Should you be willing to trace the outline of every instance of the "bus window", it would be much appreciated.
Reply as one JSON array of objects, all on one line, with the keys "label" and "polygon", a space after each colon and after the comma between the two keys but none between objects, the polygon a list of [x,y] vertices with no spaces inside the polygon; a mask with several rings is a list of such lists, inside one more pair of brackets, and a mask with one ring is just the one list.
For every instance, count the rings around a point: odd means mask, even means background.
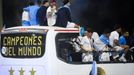
[{"label": "bus window", "polygon": [[42,33],[39,33],[35,32],[37,33],[31,32],[26,32],[22,33],[2,33],[1,36],[1,54],[3,57],[10,58],[38,58],[43,56],[45,52],[45,42],[46,34]]},{"label": "bus window", "polygon": [[56,44],[57,54],[58,58],[66,62],[72,62],[81,61],[81,56],[77,55],[77,59],[74,55],[75,55],[75,50],[72,43],[72,39],[76,38],[78,35],[77,33],[59,33],[56,37]]}]

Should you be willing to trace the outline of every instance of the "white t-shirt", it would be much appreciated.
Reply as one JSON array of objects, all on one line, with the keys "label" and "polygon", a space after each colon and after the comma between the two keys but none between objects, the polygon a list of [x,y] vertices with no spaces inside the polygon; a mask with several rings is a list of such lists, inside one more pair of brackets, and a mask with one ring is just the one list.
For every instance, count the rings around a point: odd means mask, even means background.
[{"label": "white t-shirt", "polygon": [[118,40],[119,38],[119,33],[117,31],[113,31],[113,33],[112,31],[109,37],[109,41],[111,46],[114,46],[114,40]]},{"label": "white t-shirt", "polygon": [[[93,40],[89,38],[86,36],[84,36],[81,41],[81,45],[86,49],[92,50],[91,49],[93,46]],[[87,53],[83,53],[82,56],[82,61],[85,62],[93,61],[93,57],[92,53],[85,52]]]},{"label": "white t-shirt", "polygon": [[91,49],[93,45],[93,40],[89,38],[86,36],[84,36],[81,41],[81,45],[85,48],[88,49],[92,50]]},{"label": "white t-shirt", "polygon": [[57,17],[55,13],[56,13],[56,10],[51,10],[53,9],[49,6],[47,9],[47,20],[48,26],[53,26],[56,22],[56,17]]},{"label": "white t-shirt", "polygon": [[99,36],[97,32],[93,32],[92,37],[94,40],[95,41],[99,39]]},{"label": "white t-shirt", "polygon": [[22,21],[29,21],[29,13],[27,11],[23,11],[22,16]]}]

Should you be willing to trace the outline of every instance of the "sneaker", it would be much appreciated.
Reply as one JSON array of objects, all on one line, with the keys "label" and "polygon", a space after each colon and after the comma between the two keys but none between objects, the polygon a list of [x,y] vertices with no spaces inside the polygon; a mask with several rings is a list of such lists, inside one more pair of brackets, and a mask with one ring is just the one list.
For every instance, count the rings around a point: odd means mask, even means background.
[{"label": "sneaker", "polygon": [[123,56],[122,55],[119,59],[119,61],[127,62],[125,61],[127,61],[125,57]]}]

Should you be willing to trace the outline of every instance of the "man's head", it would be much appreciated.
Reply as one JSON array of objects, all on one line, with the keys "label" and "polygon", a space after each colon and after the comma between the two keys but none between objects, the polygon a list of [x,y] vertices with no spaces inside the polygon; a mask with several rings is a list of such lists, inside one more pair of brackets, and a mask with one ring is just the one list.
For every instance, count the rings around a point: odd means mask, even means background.
[{"label": "man's head", "polygon": [[105,36],[105,37],[109,38],[111,32],[112,31],[108,28],[104,30],[103,33]]},{"label": "man's head", "polygon": [[29,2],[29,6],[31,6],[35,4],[33,3],[35,2],[31,1]]},{"label": "man's head", "polygon": [[87,30],[86,36],[90,37],[91,38],[93,32],[91,28],[87,28],[86,32]]},{"label": "man's head", "polygon": [[117,23],[114,27],[114,31],[115,30],[120,33],[122,30],[122,26],[118,24]]},{"label": "man's head", "polygon": [[86,31],[84,31],[84,36],[86,36],[88,32]]},{"label": "man's head", "polygon": [[56,9],[56,2],[54,1],[50,1],[50,5],[51,7],[55,7]]},{"label": "man's head", "polygon": [[125,38],[129,37],[129,32],[125,31],[123,34],[123,35]]},{"label": "man's head", "polygon": [[49,6],[49,4],[48,0],[43,0],[42,3],[43,6]]},{"label": "man's head", "polygon": [[63,5],[67,4],[67,3],[71,1],[69,0],[62,0]]}]

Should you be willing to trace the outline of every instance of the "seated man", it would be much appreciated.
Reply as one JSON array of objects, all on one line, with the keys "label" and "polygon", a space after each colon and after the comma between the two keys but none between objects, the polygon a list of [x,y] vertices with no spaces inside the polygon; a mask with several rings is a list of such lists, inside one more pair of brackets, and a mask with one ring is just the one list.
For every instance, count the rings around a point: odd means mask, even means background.
[{"label": "seated man", "polygon": [[116,53],[112,53],[113,59],[115,60],[119,58],[120,61],[126,61],[125,56],[124,58],[125,54],[124,52],[126,52],[125,48],[124,50],[122,46],[120,46],[118,42],[119,38],[119,34],[122,30],[122,29],[121,25],[115,25],[114,30],[115,28],[115,30],[111,32],[109,37],[110,45],[114,48],[111,50],[116,51]]},{"label": "seated man", "polygon": [[110,29],[105,29],[102,35],[94,42],[94,47],[95,45],[96,50],[101,51],[102,51],[102,52],[101,54],[100,52],[99,61],[110,61],[110,53],[108,52],[103,52],[104,51],[109,51],[111,47],[109,44],[109,41]]},{"label": "seated man", "polygon": [[124,49],[128,50],[129,48],[129,47],[126,42],[126,38],[129,37],[129,32],[125,31],[127,32],[124,32],[122,36],[121,35],[118,42],[120,46]]},{"label": "seated man", "polygon": [[[123,49],[127,50],[126,51],[125,53],[126,55],[125,56],[128,61],[134,60],[133,59],[133,51],[134,47],[133,49],[132,45],[129,44],[127,39],[129,36],[129,32],[125,31],[121,37],[119,39],[119,45],[123,47]],[[129,39],[131,43],[132,42],[134,41],[130,40],[132,38]],[[128,43],[129,45],[127,45]],[[130,49],[129,48],[130,45]]]},{"label": "seated man", "polygon": [[93,33],[90,27],[89,29],[88,27],[86,35],[81,39],[81,44],[80,42],[82,51],[83,52],[82,57],[82,61],[85,62],[93,61],[93,55],[92,51],[96,49],[93,48],[93,39],[90,37],[92,37],[92,33]]}]

